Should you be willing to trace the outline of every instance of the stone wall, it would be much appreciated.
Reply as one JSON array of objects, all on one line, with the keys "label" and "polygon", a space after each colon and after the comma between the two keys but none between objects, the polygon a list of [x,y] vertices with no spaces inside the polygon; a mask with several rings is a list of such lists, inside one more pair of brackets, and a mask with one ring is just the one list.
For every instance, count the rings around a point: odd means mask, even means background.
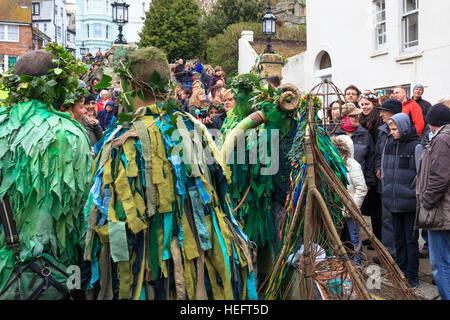
[{"label": "stone wall", "polygon": [[276,2],[273,6],[272,10],[274,14],[279,20],[283,21],[285,25],[292,26],[297,26],[306,23],[305,11],[306,5],[306,0],[279,0],[271,2]]}]

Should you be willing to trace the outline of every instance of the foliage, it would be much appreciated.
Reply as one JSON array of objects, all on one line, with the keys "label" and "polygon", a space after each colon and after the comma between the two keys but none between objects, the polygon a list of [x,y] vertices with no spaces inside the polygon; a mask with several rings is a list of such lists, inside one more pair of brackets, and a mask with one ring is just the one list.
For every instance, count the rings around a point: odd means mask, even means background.
[{"label": "foliage", "polygon": [[[228,26],[224,32],[208,40],[207,47],[207,53],[208,61],[212,66],[220,65],[228,77],[232,77],[238,74],[238,59],[239,55],[238,40],[240,39],[242,31],[246,30],[254,32],[254,38],[265,38],[262,32],[260,23],[252,23],[246,22],[244,23],[238,23]],[[298,28],[282,26],[277,28],[277,33],[272,39],[293,40],[301,41],[304,37],[304,35]]]},{"label": "foliage", "polygon": [[202,21],[202,26],[207,39],[214,37],[219,34],[220,34],[229,26],[236,23],[249,22],[259,22],[264,15],[267,9],[267,1],[263,0],[218,0],[210,12],[206,15]]},{"label": "foliage", "polygon": [[186,59],[192,58],[198,56],[201,51],[203,42],[203,37],[200,25],[200,20],[201,12],[195,0],[153,0],[145,16],[144,25],[139,35],[141,39],[137,42],[138,48],[153,46],[159,48],[167,54],[169,61],[176,58],[182,57]]},{"label": "foliage", "polygon": [[252,92],[254,87],[259,85],[260,83],[259,77],[253,74],[247,73],[246,74],[242,74],[235,77],[230,81],[230,85],[233,89],[233,91],[236,95],[238,90],[246,91],[248,92]]},{"label": "foliage", "polygon": [[78,96],[84,92],[79,86],[79,75],[86,72],[85,65],[78,58],[77,60],[63,47],[54,42],[47,44],[45,50],[53,54],[53,61],[57,66],[50,70],[47,74],[40,76],[16,75],[13,68],[2,74],[0,78],[0,85],[9,90],[9,95],[5,102],[6,105],[13,106],[20,102],[26,102],[35,99],[43,102],[53,108],[59,109],[67,98]]}]

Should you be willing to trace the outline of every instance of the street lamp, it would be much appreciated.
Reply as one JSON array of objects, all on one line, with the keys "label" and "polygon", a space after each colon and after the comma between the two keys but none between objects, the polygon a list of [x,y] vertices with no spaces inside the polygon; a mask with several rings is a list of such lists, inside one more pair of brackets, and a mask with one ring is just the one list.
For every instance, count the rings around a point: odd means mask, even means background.
[{"label": "street lamp", "polygon": [[80,48],[80,54],[83,58],[84,57],[86,56],[88,52],[86,51],[88,51],[87,48],[84,47],[84,41],[82,41],[82,46]]},{"label": "street lamp", "polygon": [[272,47],[271,44],[271,36],[275,35],[276,33],[276,20],[277,18],[273,15],[271,7],[271,3],[270,0],[268,0],[268,9],[266,13],[262,19],[261,18],[262,24],[262,30],[263,34],[267,36],[267,46],[265,50],[264,49],[264,53],[273,53]]},{"label": "street lamp", "polygon": [[111,4],[112,8],[112,19],[114,23],[118,24],[119,35],[118,36],[114,43],[117,44],[127,44],[127,43],[123,36],[122,31],[123,25],[124,25],[129,22],[128,21],[128,8],[130,5],[122,1],[124,0],[116,0],[115,2]]}]

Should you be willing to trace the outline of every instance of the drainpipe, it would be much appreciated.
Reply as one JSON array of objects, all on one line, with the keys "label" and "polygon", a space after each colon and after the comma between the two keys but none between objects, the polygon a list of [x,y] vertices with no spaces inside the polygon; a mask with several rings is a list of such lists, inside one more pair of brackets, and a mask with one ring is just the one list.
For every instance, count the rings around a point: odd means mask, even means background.
[{"label": "drainpipe", "polygon": [[55,32],[55,42],[57,42],[57,33],[56,18],[55,12],[56,6],[56,0],[54,0],[53,3],[54,4],[53,9],[53,21]]}]

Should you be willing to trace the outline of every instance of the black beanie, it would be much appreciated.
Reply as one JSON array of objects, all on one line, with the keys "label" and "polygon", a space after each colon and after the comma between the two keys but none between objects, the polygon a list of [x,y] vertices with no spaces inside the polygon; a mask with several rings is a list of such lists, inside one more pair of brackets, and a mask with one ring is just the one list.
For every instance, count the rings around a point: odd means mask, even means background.
[{"label": "black beanie", "polygon": [[434,126],[439,127],[446,125],[450,123],[450,108],[445,105],[441,103],[435,105],[431,108],[429,110],[426,117],[426,122],[430,125]]},{"label": "black beanie", "polygon": [[92,94],[89,94],[85,99],[85,100],[84,104],[87,105],[91,102],[89,101],[96,101],[96,97]]},{"label": "black beanie", "polygon": [[380,107],[376,108],[380,110],[385,110],[390,112],[394,114],[401,113],[402,111],[402,103],[399,101],[395,99],[387,99]]}]

